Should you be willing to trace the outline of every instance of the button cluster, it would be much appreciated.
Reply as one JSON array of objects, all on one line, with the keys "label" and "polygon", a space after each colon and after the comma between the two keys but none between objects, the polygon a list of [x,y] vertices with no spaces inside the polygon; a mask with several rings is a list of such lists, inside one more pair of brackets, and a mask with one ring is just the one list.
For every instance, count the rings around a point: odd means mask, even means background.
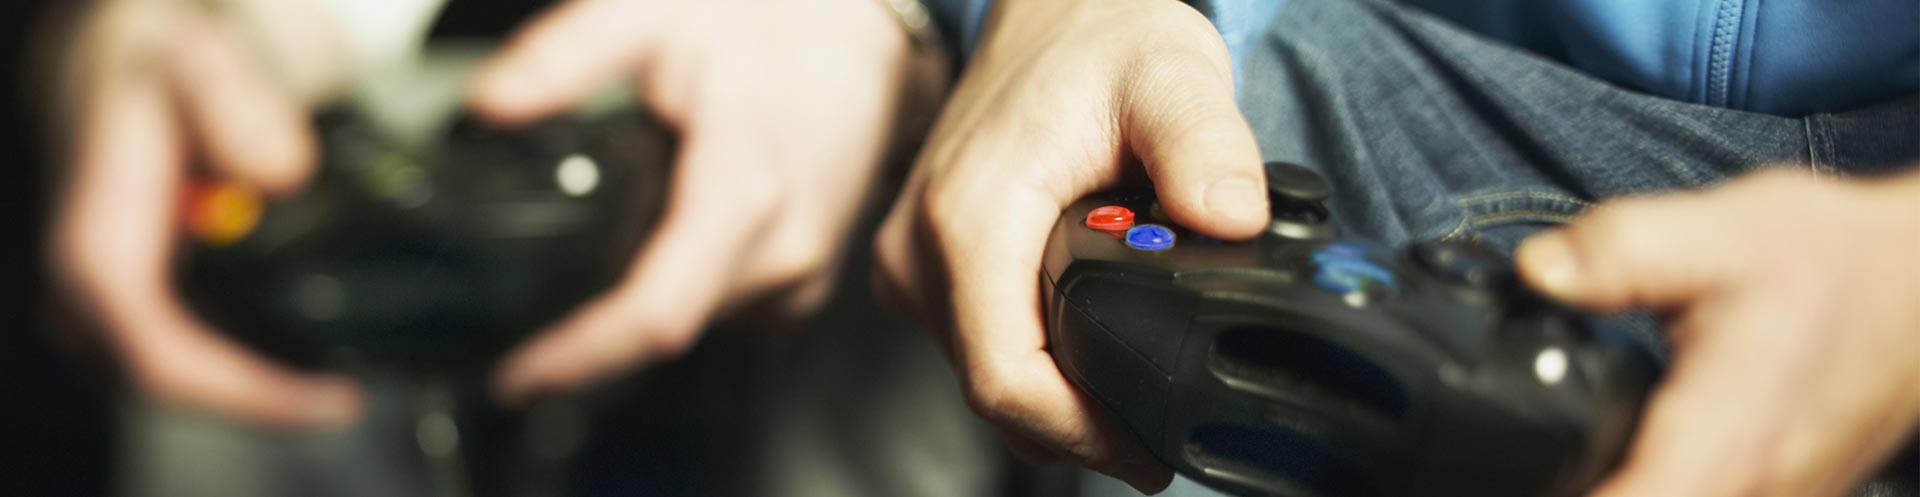
[{"label": "button cluster", "polygon": [[1129,247],[1144,251],[1163,251],[1173,247],[1177,238],[1175,232],[1167,226],[1156,224],[1135,224],[1136,214],[1132,209],[1118,205],[1104,205],[1089,211],[1084,221],[1087,228],[1112,234],[1122,239]]}]

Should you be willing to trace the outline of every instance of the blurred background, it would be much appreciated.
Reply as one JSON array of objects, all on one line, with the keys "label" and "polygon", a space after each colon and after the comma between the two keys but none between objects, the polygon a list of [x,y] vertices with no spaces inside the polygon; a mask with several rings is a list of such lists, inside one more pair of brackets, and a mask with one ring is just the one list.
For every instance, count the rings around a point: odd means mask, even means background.
[{"label": "blurred background", "polygon": [[345,432],[301,436],[265,431],[150,404],[131,392],[108,350],[78,311],[60,303],[49,290],[42,239],[55,189],[41,122],[45,96],[29,90],[26,51],[47,38],[35,26],[58,2],[16,0],[0,6],[0,130],[0,196],[7,239],[0,247],[6,289],[0,316],[0,495],[1022,495],[1055,493],[1076,474],[1064,468],[1031,469],[1013,462],[990,429],[967,412],[944,360],[928,340],[870,302],[865,253],[855,256],[829,309],[797,330],[715,329],[689,354],[622,383],[587,402],[531,413],[498,413],[483,407],[458,415],[456,466],[433,454],[447,449],[446,427],[416,414],[421,404],[463,403],[427,394],[426,380],[396,376],[375,377],[369,419]]},{"label": "blurred background", "polygon": [[7,234],[0,248],[0,278],[6,286],[0,293],[0,357],[0,430],[0,488],[4,495],[106,495],[113,440],[108,393],[100,375],[59,356],[53,337],[44,332],[50,325],[40,241],[48,192],[44,185],[43,153],[35,138],[21,71],[31,25],[51,1],[25,0],[0,5],[0,66],[6,73],[0,84],[0,170],[0,230]]}]

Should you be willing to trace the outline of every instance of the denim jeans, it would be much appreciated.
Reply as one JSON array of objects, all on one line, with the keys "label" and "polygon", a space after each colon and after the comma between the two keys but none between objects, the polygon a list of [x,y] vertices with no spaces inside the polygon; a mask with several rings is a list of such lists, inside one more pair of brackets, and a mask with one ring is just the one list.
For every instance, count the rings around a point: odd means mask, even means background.
[{"label": "denim jeans", "polygon": [[[1789,118],[1672,101],[1622,89],[1536,55],[1479,36],[1410,7],[1376,0],[1286,0],[1268,32],[1238,53],[1239,99],[1267,160],[1292,161],[1320,171],[1335,188],[1329,205],[1345,232],[1394,245],[1417,239],[1473,237],[1506,254],[1526,235],[1569,221],[1600,198],[1705,187],[1759,168],[1788,167],[1835,175],[1877,174],[1911,166],[1920,156],[1920,99],[1912,97],[1852,113]],[[1643,315],[1611,320],[1657,345],[1655,323]],[[1084,494],[1114,495],[1132,493],[1116,483],[1087,481]],[[1179,478],[1165,495],[1212,495],[1204,488]]]},{"label": "denim jeans", "polygon": [[1242,109],[1259,138],[1266,159],[1297,162],[1320,171],[1336,186],[1331,208],[1347,232],[1395,244],[1411,239],[1473,236],[1506,251],[1527,234],[1568,220],[1599,198],[1701,187],[1762,167],[1798,167],[1824,174],[1864,174],[1905,167],[1920,157],[1920,106],[1913,97],[1855,113],[1788,118],[1678,102],[1621,89],[1532,54],[1478,36],[1419,11],[1390,2],[1355,0],[1289,0],[1263,41],[1249,46],[1239,90]]}]

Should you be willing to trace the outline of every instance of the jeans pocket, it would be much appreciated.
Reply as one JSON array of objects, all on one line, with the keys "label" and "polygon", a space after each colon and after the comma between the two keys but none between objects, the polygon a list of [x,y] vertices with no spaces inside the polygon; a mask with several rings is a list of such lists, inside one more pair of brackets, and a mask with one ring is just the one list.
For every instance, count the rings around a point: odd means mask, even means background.
[{"label": "jeans pocket", "polygon": [[1523,189],[1481,193],[1459,197],[1456,201],[1463,213],[1463,219],[1458,229],[1446,238],[1466,237],[1480,242],[1503,254],[1510,254],[1522,239],[1538,231],[1567,223],[1592,204],[1588,201],[1566,192],[1547,189]]}]

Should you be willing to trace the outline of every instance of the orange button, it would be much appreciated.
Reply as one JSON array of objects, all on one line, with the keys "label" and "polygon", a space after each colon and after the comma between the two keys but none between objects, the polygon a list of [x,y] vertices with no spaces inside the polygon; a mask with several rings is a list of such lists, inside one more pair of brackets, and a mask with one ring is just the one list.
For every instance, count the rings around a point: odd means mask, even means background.
[{"label": "orange button", "polygon": [[255,228],[261,216],[263,205],[260,195],[250,188],[235,182],[197,181],[189,184],[184,204],[185,224],[190,235],[203,244],[216,247],[229,245],[242,239]]},{"label": "orange button", "polygon": [[1128,208],[1116,205],[1108,205],[1095,208],[1089,212],[1085,220],[1085,225],[1089,228],[1104,231],[1123,231],[1133,226],[1135,214]]}]

